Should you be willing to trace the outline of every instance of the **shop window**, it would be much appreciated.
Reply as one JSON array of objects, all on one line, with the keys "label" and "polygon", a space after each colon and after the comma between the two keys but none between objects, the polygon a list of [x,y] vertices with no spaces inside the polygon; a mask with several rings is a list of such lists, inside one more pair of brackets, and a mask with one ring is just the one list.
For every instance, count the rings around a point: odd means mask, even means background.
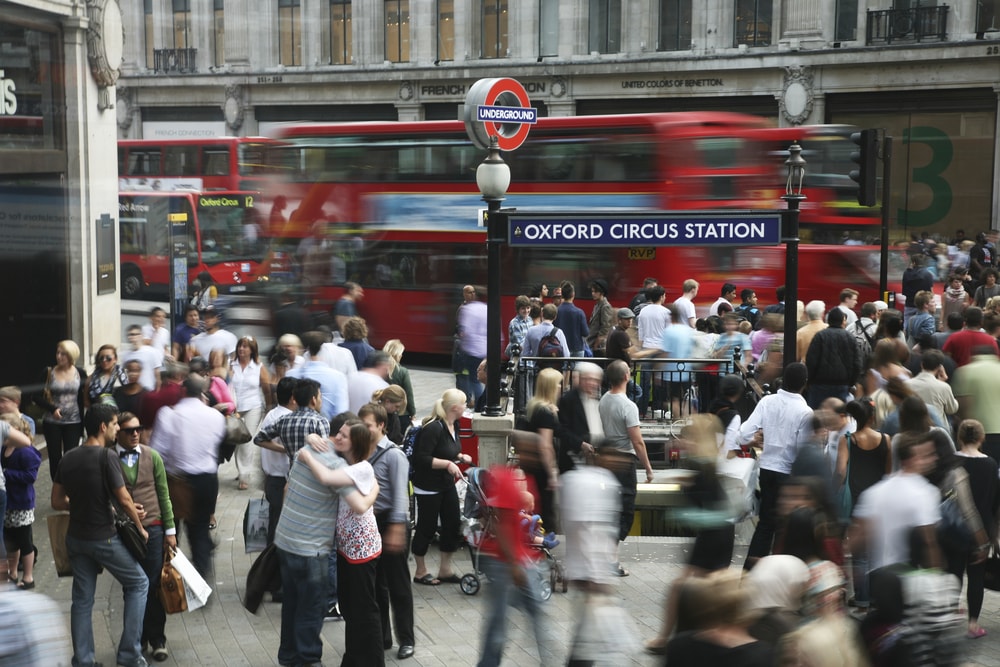
[{"label": "shop window", "polygon": [[997,19],[1000,14],[1000,0],[978,0],[977,5],[976,34],[994,33],[1000,31],[1000,20]]},{"label": "shop window", "polygon": [[594,53],[618,53],[621,49],[621,42],[622,28],[621,21],[622,13],[621,0],[589,0],[589,52]]},{"label": "shop window", "polygon": [[692,0],[660,0],[660,15],[657,50],[664,51],[687,50],[691,48],[691,28]]},{"label": "shop window", "polygon": [[331,38],[331,64],[349,64],[352,59],[352,11],[351,0],[330,0]]},{"label": "shop window", "polygon": [[482,0],[482,58],[503,58],[508,56],[508,7],[507,0]]},{"label": "shop window", "polygon": [[301,11],[300,0],[278,0],[279,52],[279,63],[286,66],[301,66]]},{"label": "shop window", "polygon": [[437,0],[437,43],[436,62],[447,61],[454,61],[454,54],[455,28],[454,23],[454,0]]},{"label": "shop window", "polygon": [[736,0],[735,23],[735,45],[767,46],[772,43],[772,0]]},{"label": "shop window", "polygon": [[391,62],[408,62],[410,58],[410,27],[409,0],[386,0],[385,5],[385,59]]}]

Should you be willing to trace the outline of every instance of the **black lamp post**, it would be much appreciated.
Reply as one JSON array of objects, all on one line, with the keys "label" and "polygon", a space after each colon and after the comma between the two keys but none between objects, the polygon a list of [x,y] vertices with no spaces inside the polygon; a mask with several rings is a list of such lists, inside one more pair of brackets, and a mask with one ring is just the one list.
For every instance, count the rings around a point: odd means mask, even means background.
[{"label": "black lamp post", "polygon": [[502,318],[500,293],[501,249],[506,240],[507,216],[499,210],[510,183],[510,169],[500,155],[498,139],[495,135],[490,137],[490,144],[487,157],[477,168],[476,177],[477,185],[487,206],[486,214],[488,267],[487,286],[487,367],[486,406],[484,412],[485,416],[501,416],[505,413],[500,406],[501,322]]},{"label": "black lamp post", "polygon": [[782,241],[786,246],[785,293],[783,363],[784,368],[796,360],[797,310],[799,223],[799,203],[807,198],[802,193],[802,186],[805,173],[806,161],[801,157],[802,148],[795,142],[788,148],[789,156],[786,160],[787,174],[785,193],[781,198],[788,204],[786,210],[782,212]]}]

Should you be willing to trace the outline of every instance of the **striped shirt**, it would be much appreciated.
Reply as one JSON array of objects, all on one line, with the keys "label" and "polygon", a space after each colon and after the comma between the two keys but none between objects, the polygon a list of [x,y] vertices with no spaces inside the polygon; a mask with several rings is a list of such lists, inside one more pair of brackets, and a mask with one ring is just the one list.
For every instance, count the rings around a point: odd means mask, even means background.
[{"label": "striped shirt", "polygon": [[[354,485],[337,489],[324,485],[315,478],[308,466],[296,459],[290,468],[286,493],[274,539],[275,545],[286,552],[303,557],[327,556],[333,549],[336,532],[340,496],[355,490]],[[311,450],[314,457],[329,468],[336,469],[345,468],[348,464],[333,451],[321,453]]]}]

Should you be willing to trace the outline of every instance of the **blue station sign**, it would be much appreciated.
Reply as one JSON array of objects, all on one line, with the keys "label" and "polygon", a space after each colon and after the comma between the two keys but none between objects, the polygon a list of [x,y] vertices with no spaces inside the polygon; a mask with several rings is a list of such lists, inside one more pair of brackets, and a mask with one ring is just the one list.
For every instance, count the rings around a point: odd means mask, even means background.
[{"label": "blue station sign", "polygon": [[772,213],[724,211],[696,212],[660,212],[652,214],[605,214],[581,215],[521,213],[509,211],[509,243],[513,246],[581,246],[604,247],[629,246],[735,246],[776,245],[781,242],[781,213]]}]

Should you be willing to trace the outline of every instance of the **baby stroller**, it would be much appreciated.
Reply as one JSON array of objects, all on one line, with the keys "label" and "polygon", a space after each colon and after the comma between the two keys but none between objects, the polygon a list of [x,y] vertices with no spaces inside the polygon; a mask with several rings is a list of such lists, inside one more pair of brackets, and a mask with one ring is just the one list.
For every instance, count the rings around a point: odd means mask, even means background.
[{"label": "baby stroller", "polygon": [[[495,510],[489,506],[482,486],[484,471],[480,468],[469,468],[466,472],[467,487],[463,504],[462,520],[463,532],[474,571],[463,575],[460,581],[460,589],[467,595],[476,595],[481,588],[481,577],[485,576],[480,568],[480,553],[485,538],[492,531],[496,518]],[[539,545],[532,544],[533,553],[537,553],[539,557],[533,570],[539,581],[540,596],[543,601],[547,601],[551,598],[553,590],[560,584],[564,593],[568,587],[561,564],[552,554],[547,545],[551,544],[551,540],[547,543]]]}]

